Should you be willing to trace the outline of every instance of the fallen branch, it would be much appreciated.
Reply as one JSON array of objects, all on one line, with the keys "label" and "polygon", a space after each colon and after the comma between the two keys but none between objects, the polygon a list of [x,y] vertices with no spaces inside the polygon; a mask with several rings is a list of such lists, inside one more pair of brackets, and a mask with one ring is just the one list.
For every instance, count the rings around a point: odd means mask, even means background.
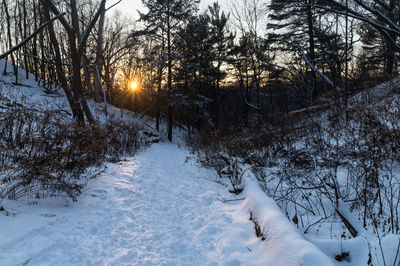
[{"label": "fallen branch", "polygon": [[218,197],[219,196],[221,201],[224,203],[230,202],[241,201],[245,199],[245,198],[230,199],[226,199],[219,194],[221,193],[218,193]]}]

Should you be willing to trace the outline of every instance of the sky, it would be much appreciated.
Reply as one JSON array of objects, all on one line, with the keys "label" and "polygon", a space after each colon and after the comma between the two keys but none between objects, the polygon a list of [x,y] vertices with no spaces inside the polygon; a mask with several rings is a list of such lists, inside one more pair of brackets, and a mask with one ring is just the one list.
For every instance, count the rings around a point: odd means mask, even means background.
[{"label": "sky", "polygon": [[[144,8],[141,0],[121,0],[123,1],[113,8],[113,10],[119,10],[122,14],[127,15],[131,15],[135,17],[136,18],[138,18],[138,14],[136,10],[143,10],[144,12]],[[200,10],[204,9],[209,5],[218,0],[201,0],[200,5]],[[224,3],[228,2],[226,1],[228,0],[219,0],[220,4],[222,8],[222,9],[226,9]],[[107,1],[109,2],[108,6],[112,5],[113,3],[118,2],[115,0],[111,0],[113,1]]]},{"label": "sky", "polygon": [[[144,10],[144,8],[141,0],[122,0],[122,2],[120,3],[111,10],[117,10],[124,14],[125,15],[132,15],[136,18],[138,18],[138,14],[136,10]],[[117,1],[113,0],[108,2],[112,3],[114,3]]]}]

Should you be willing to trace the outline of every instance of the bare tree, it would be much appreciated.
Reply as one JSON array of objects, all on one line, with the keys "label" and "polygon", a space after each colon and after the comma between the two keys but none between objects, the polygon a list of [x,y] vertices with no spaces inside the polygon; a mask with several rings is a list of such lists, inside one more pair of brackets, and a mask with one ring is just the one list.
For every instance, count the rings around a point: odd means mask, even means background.
[{"label": "bare tree", "polygon": [[[89,123],[93,123],[94,120],[87,104],[83,90],[81,72],[81,66],[83,53],[90,33],[95,25],[98,19],[105,9],[105,0],[102,0],[98,9],[92,18],[84,28],[81,34],[79,24],[80,20],[78,15],[77,4],[76,0],[69,0],[69,6],[71,10],[71,22],[67,21],[63,16],[60,20],[61,23],[68,36],[68,47],[71,58],[72,68],[72,76],[71,85],[73,93],[73,98],[71,107],[78,123],[83,124],[84,122],[84,113]],[[53,13],[57,15],[61,14],[61,12],[52,0],[42,0],[43,4],[46,4]]]}]

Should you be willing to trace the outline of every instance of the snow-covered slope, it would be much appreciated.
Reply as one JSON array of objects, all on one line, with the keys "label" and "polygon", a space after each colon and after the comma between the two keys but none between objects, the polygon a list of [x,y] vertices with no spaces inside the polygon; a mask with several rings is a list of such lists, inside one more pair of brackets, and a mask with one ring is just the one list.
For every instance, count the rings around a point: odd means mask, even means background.
[{"label": "snow-covered slope", "polygon": [[[57,88],[54,88],[54,94],[46,94],[43,88],[40,88],[35,80],[34,75],[30,74],[28,79],[25,78],[25,71],[20,68],[19,70],[18,81],[19,85],[15,85],[15,77],[12,71],[12,64],[6,62],[0,59],[0,96],[6,97],[8,99],[13,102],[26,105],[26,106],[44,109],[61,110],[69,111],[68,103],[61,89]],[[7,75],[3,75],[4,64],[7,64]]]},{"label": "snow-covered slope", "polygon": [[[64,113],[70,118],[72,119],[71,110],[62,88],[53,86],[53,93],[46,93],[44,89],[38,85],[33,74],[28,74],[29,78],[25,79],[25,70],[19,68],[18,81],[19,85],[15,85],[15,77],[12,71],[12,64],[8,63],[3,60],[0,60],[0,112],[1,110],[1,103],[4,99],[1,98],[4,97],[12,103],[21,104],[28,108],[33,108],[39,110],[50,110]],[[142,125],[145,120],[150,118],[145,117],[140,120],[131,112],[124,111],[109,104],[108,103],[106,108],[104,103],[97,103],[89,99],[88,104],[95,119],[101,123],[103,123],[109,120],[121,120]],[[7,75],[3,75],[4,63],[7,63]]]},{"label": "snow-covered slope", "polygon": [[382,83],[374,87],[365,90],[356,94],[351,97],[349,102],[351,103],[370,100],[374,98],[376,102],[383,99],[387,97],[393,96],[394,93],[400,93],[400,76],[399,76],[387,82]]}]

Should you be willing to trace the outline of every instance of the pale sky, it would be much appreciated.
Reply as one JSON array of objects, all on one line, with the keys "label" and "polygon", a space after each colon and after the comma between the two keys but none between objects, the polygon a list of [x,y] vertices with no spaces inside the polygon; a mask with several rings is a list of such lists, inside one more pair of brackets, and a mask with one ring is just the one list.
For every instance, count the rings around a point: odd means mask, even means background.
[{"label": "pale sky", "polygon": [[[122,2],[120,3],[111,10],[116,10],[116,9],[123,13],[124,15],[128,15],[133,16],[136,18],[138,18],[138,13],[135,11],[138,10],[138,9],[143,11],[144,9],[143,5],[141,0],[122,0]],[[115,3],[116,1],[117,0],[113,0],[111,1],[107,1],[111,3]]]},{"label": "pale sky", "polygon": [[[123,13],[121,14],[135,16],[133,17],[138,18],[138,14],[135,10],[144,10],[144,8],[141,0],[122,0],[121,4],[120,2],[116,7],[113,8],[113,10],[117,9]],[[201,0],[200,5],[200,9],[202,10],[206,8],[209,4],[210,5],[217,0]],[[226,5],[223,4],[228,2],[228,0],[219,0],[220,6],[221,4],[221,9],[226,10]],[[109,0],[107,6],[109,6],[118,1],[114,0]]]}]

